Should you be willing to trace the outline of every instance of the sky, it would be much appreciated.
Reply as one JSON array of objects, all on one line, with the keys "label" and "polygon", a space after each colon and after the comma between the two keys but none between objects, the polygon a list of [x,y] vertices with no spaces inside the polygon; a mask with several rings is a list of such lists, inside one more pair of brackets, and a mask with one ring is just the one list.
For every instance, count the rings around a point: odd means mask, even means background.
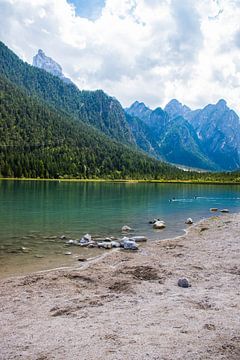
[{"label": "sky", "polygon": [[240,0],[0,0],[0,39],[19,56],[27,62],[32,63],[32,58],[40,48],[62,66],[65,75],[73,80],[79,88],[89,90],[102,89],[110,95],[115,97],[126,107],[136,100],[141,101],[152,108],[163,106],[173,98],[175,98],[194,109],[204,106],[209,103],[215,103],[223,97],[231,108],[240,113]]}]

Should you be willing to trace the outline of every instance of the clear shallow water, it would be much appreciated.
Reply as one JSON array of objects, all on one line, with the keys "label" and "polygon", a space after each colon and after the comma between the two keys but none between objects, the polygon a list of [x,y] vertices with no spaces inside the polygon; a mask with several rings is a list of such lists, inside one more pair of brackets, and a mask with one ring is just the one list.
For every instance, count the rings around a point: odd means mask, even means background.
[{"label": "clear shallow water", "polygon": [[[86,233],[103,236],[121,236],[121,227],[126,224],[135,229],[134,234],[145,235],[152,239],[161,239],[180,235],[185,227],[186,218],[191,217],[196,221],[212,215],[209,211],[210,207],[227,208],[232,212],[240,211],[240,186],[235,186],[176,184],[92,183],[24,181],[0,181],[0,276],[16,273],[23,273],[28,271],[68,265],[76,262],[79,255],[90,256],[99,255],[99,250],[80,249],[76,247],[66,247],[65,242],[58,238],[64,234],[69,238],[78,239]],[[148,221],[154,218],[160,218],[166,221],[168,227],[164,230],[153,230]],[[23,253],[19,250],[22,246],[30,249],[29,253]],[[72,256],[63,255],[67,251],[72,251]],[[168,201],[175,197],[174,201]]]}]

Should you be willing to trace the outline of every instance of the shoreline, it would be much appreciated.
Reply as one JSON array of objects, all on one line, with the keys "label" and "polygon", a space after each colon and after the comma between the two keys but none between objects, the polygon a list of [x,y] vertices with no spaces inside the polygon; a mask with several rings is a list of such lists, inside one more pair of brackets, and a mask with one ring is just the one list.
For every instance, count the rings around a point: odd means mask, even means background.
[{"label": "shoreline", "polygon": [[[55,271],[68,270],[73,271],[76,269],[80,269],[84,268],[89,264],[96,261],[99,261],[106,256],[111,255],[112,252],[117,252],[122,250],[119,248],[113,248],[106,250],[108,249],[103,250],[102,254],[98,254],[91,256],[84,261],[81,267],[79,262],[76,261],[71,264],[65,265],[61,265],[50,268],[35,270],[24,271],[20,275],[16,274],[7,274],[5,277],[2,273],[0,276],[0,280],[9,280],[17,278],[21,278],[27,276],[43,274]],[[170,237],[162,238],[164,239],[159,240],[148,238],[148,241],[145,243],[140,243],[140,247],[139,250],[141,251],[143,246],[144,247],[157,241],[161,241],[161,242],[178,240],[185,235],[187,235],[190,230],[196,226],[200,225],[203,222],[211,217],[203,218],[199,220],[191,225],[184,224],[186,228],[182,228],[177,232],[182,232],[182,234]],[[223,216],[221,213],[217,216]],[[63,255],[63,259],[67,258]],[[45,263],[48,264],[48,262]]]},{"label": "shoreline", "polygon": [[[185,234],[174,238],[150,242],[137,253],[114,251],[105,253],[97,259],[89,261],[78,268],[58,269],[0,280],[2,292],[0,297],[1,317],[2,359],[15,359],[21,357],[28,359],[78,359],[81,353],[81,360],[94,360],[98,358],[109,360],[183,359],[190,360],[216,359],[227,360],[238,360],[240,355],[240,340],[239,321],[240,301],[239,229],[240,213],[217,216],[202,220],[187,229]],[[187,277],[192,286],[186,290],[177,286],[177,282],[180,277]]]},{"label": "shoreline", "polygon": [[191,180],[158,180],[130,179],[79,179],[75,178],[67,179],[57,179],[35,178],[0,178],[0,181],[27,181],[32,182],[30,181],[49,182],[55,182],[62,183],[60,182],[93,183],[114,183],[139,184],[143,183],[164,184],[183,184],[204,185],[240,185],[240,180],[238,181],[217,181],[211,180],[207,181]]}]

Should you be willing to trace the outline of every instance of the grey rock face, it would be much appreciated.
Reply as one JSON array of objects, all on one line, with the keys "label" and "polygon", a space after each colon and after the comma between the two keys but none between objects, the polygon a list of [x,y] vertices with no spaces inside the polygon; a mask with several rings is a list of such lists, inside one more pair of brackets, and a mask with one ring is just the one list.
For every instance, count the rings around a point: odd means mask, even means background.
[{"label": "grey rock face", "polygon": [[[142,103],[136,102],[126,110],[127,114],[135,117],[133,121],[128,121],[136,139],[136,143],[146,151],[154,156],[172,163],[184,165],[203,169],[218,170],[235,170],[240,168],[240,123],[239,118],[233,110],[229,109],[225,100],[221,99],[214,105],[208,105],[202,109],[192,111],[190,108],[182,104],[178,100],[172,99],[163,110],[159,108],[152,110]],[[145,127],[140,122],[144,123]]]},{"label": "grey rock face", "polygon": [[171,117],[169,118],[173,118],[177,116],[181,116],[185,118],[187,117],[185,116],[191,112],[191,109],[185,105],[182,105],[178,100],[174,99],[172,99],[165,107],[164,109],[168,114]]},{"label": "grey rock face", "polygon": [[208,105],[203,109],[197,112],[189,121],[194,128],[201,143],[210,159],[219,165],[220,168],[227,170],[233,170],[240,167],[240,160],[239,156],[240,152],[240,125],[239,118],[233,110],[229,109],[225,100],[219,100],[217,104],[213,105]]},{"label": "grey rock face", "polygon": [[145,122],[148,122],[150,116],[152,112],[152,110],[150,109],[142,102],[135,101],[130,107],[126,109],[126,112],[130,115],[137,117]]},{"label": "grey rock face", "polygon": [[216,165],[209,160],[201,146],[193,126],[181,115],[174,116],[179,110],[182,113],[191,113],[191,109],[181,105],[177,100],[173,100],[167,105],[167,109],[170,111],[170,115],[159,107],[154,110],[151,110],[142,103],[136,102],[126,110],[127,114],[135,117],[134,120],[129,119],[129,123],[138,145],[150,154],[162,160],[177,164],[185,165],[191,167],[206,169],[216,169]]},{"label": "grey rock face", "polygon": [[39,49],[37,54],[33,57],[33,66],[37,67],[46,71],[52,74],[53,75],[58,77],[66,83],[72,84],[72,81],[64,76],[61,66],[51,58],[45,55],[46,54],[42,51],[44,50]]}]

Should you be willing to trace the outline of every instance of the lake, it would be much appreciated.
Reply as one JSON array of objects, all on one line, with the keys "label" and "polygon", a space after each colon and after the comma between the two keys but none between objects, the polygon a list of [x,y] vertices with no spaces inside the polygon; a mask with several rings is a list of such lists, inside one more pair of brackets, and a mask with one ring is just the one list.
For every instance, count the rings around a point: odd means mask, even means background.
[{"label": "lake", "polygon": [[[92,235],[121,237],[121,226],[128,225],[134,229],[134,235],[145,235],[151,240],[167,238],[182,234],[186,227],[185,221],[189,216],[195,221],[214,215],[208,210],[212,207],[227,208],[232,212],[240,211],[240,186],[218,185],[169,184],[149,183],[119,183],[36,181],[10,181],[1,180],[0,185],[0,276],[6,276],[14,274],[22,274],[35,270],[49,269],[54,267],[78,264],[77,260],[79,256],[92,257],[102,254],[102,250],[73,247],[67,247],[64,240],[60,239],[61,235],[65,235],[70,239],[78,239],[87,233]],[[154,218],[159,218],[165,221],[167,225],[166,230],[154,230],[148,222]],[[69,256],[64,254],[69,251],[73,253]],[[27,248],[27,253],[23,252],[22,247]]]}]

